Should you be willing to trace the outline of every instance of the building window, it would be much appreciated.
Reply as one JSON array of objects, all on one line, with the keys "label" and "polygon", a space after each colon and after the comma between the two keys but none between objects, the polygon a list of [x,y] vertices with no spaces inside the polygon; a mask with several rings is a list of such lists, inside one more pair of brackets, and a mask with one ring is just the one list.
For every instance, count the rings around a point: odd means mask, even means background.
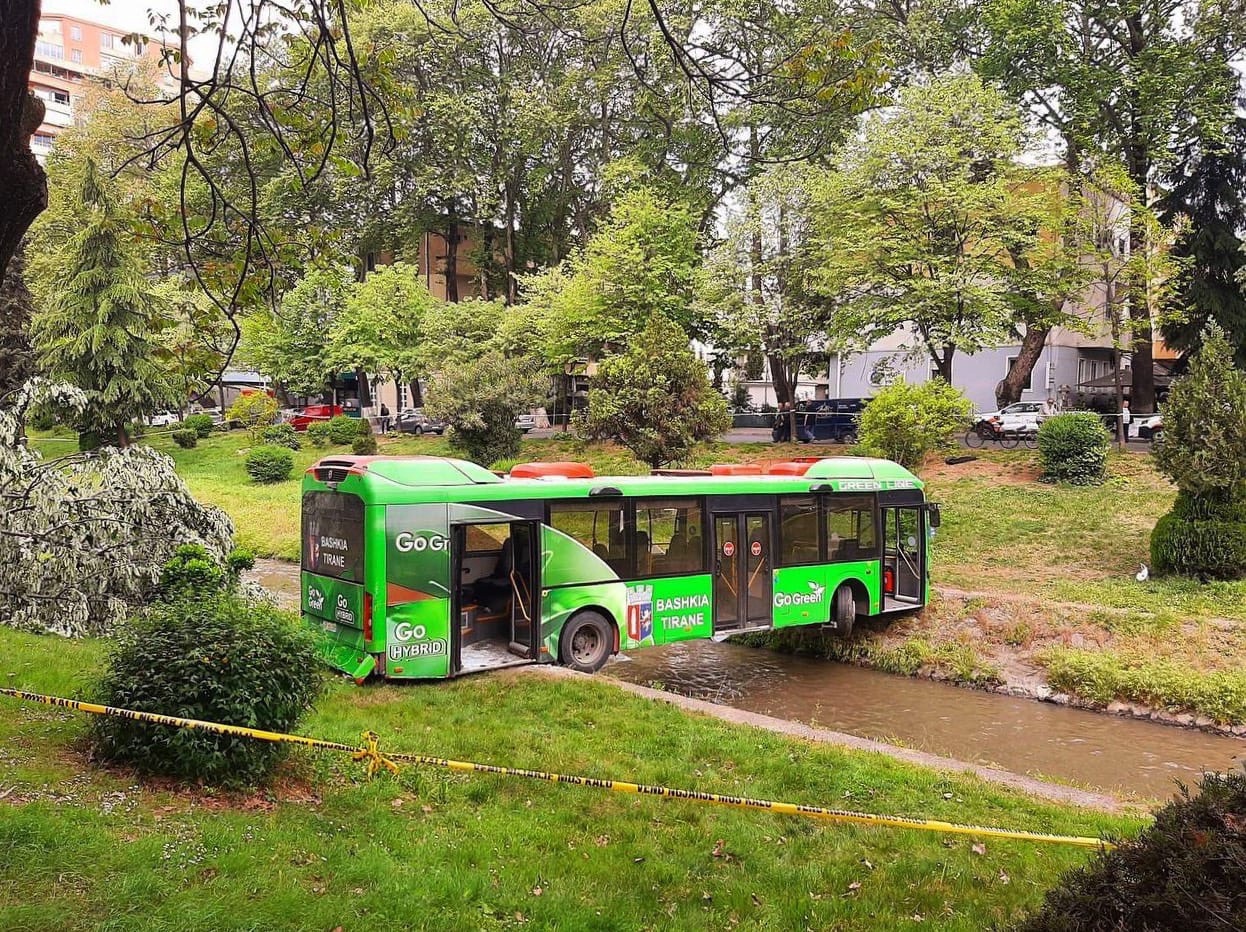
[{"label": "building window", "polygon": [[53,90],[50,99],[59,104],[67,106],[72,102],[68,92],[59,90]]},{"label": "building window", "polygon": [[809,497],[780,498],[780,564],[784,566],[813,564],[819,562],[819,547],[818,512],[815,498]]},{"label": "building window", "polygon": [[826,520],[828,563],[877,559],[878,553],[875,519],[874,497],[867,495],[832,495],[826,502]]},{"label": "building window", "polygon": [[51,148],[55,137],[50,134],[42,133],[35,133],[32,138],[32,144],[34,148]]},{"label": "building window", "polygon": [[36,46],[36,54],[45,58],[64,59],[64,46],[45,41],[37,41]]},{"label": "building window", "polygon": [[106,50],[110,50],[114,48],[114,44],[116,37],[112,34],[105,32],[100,35],[100,48]]},{"label": "building window", "polygon": [[78,63],[83,63],[83,53],[81,49],[71,49],[71,61]]},{"label": "building window", "polygon": [[76,25],[72,25],[70,29],[71,39],[79,41],[82,39],[82,31],[80,26]]},{"label": "building window", "polygon": [[[1006,360],[1005,377],[1010,372],[1014,363],[1019,357],[1015,356],[1008,356]],[[1027,383],[1022,388],[1022,390],[1033,391],[1033,379],[1034,371],[1031,369]]]},{"label": "building window", "polygon": [[687,499],[646,500],[637,504],[635,531],[638,576],[667,576],[704,571],[703,516],[700,501]]},{"label": "building window", "polygon": [[397,405],[398,411],[404,410],[407,406],[408,388],[405,383],[399,381],[396,386],[397,390]]}]

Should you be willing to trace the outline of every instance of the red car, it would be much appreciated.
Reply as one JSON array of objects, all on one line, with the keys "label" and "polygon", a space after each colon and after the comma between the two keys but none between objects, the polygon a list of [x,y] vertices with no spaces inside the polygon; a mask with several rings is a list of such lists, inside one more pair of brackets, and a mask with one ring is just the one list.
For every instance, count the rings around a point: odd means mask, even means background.
[{"label": "red car", "polygon": [[292,426],[296,431],[305,431],[311,423],[328,420],[333,417],[344,414],[344,410],[341,406],[325,404],[307,405],[299,412],[290,416],[286,422]]}]

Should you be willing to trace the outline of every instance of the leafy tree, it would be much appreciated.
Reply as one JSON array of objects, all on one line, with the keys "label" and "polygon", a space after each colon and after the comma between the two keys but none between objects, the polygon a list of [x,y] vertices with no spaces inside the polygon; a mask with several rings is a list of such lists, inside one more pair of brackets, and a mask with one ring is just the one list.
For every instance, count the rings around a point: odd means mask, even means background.
[{"label": "leafy tree", "polygon": [[642,189],[623,194],[612,206],[609,218],[562,274],[544,280],[544,284],[558,286],[544,295],[547,304],[545,356],[557,364],[582,356],[597,357],[625,346],[630,336],[642,330],[653,313],[664,315],[695,335],[703,330],[692,303],[695,272],[700,262],[696,223],[686,206],[664,202],[651,191]]},{"label": "leafy tree", "polygon": [[531,363],[523,359],[509,359],[494,350],[475,358],[434,372],[430,379],[426,409],[430,416],[445,421],[448,426],[448,439],[452,448],[472,461],[487,466],[497,461],[515,457],[519,452],[522,433],[515,425],[516,418],[542,397],[547,387],[545,380]]},{"label": "leafy tree", "polygon": [[589,405],[580,422],[580,429],[589,436],[617,439],[652,468],[683,460],[697,442],[716,438],[731,426],[725,399],[709,385],[705,366],[688,347],[687,335],[673,322],[654,312],[643,330],[632,338],[626,351],[602,360],[589,392]]},{"label": "leafy tree", "polygon": [[446,368],[452,364],[468,362],[478,358],[485,352],[495,348],[497,332],[504,316],[504,307],[500,301],[469,300],[456,303],[434,303],[425,313],[419,343],[410,350],[412,361],[418,371],[426,372]]},{"label": "leafy tree", "polygon": [[243,353],[258,369],[298,394],[315,395],[324,391],[335,370],[330,358],[330,334],[351,292],[353,276],[345,266],[318,266],[312,268],[283,298],[277,311],[266,309],[255,312],[245,320]]},{"label": "leafy tree", "polygon": [[1187,261],[1180,270],[1175,297],[1179,314],[1171,315],[1162,328],[1164,339],[1173,348],[1187,353],[1196,349],[1210,322],[1222,327],[1234,348],[1237,367],[1246,369],[1246,282],[1241,281],[1246,267],[1243,236],[1246,225],[1246,119],[1235,117],[1223,139],[1207,138],[1203,133],[1183,143],[1167,176],[1170,185],[1158,206],[1161,219],[1169,226],[1188,221],[1173,247],[1173,256]]},{"label": "leafy tree", "polygon": [[1246,373],[1234,367],[1232,351],[1223,332],[1212,328],[1205,336],[1202,345],[1192,358],[1188,373],[1174,381],[1163,409],[1164,429],[1155,449],[1156,463],[1180,489],[1196,496],[1235,499],[1246,492]]},{"label": "leafy tree", "polygon": [[818,223],[818,260],[812,286],[838,305],[831,335],[870,341],[902,329],[911,332],[944,380],[951,381],[955,354],[1000,345],[1009,339],[1015,310],[1010,295],[1021,292],[1025,283],[1012,255],[1032,255],[1040,241],[1041,197],[1022,183],[1027,179],[1014,163],[1022,143],[1021,122],[1014,106],[970,73],[939,78],[904,90],[896,113],[867,122],[860,145],[849,148],[841,168],[828,174],[813,199],[813,213]]},{"label": "leafy tree", "polygon": [[220,561],[230,552],[234,526],[222,510],[195,502],[170,458],[142,444],[123,449],[109,448],[48,460],[19,442],[25,418],[33,405],[44,404],[79,412],[90,403],[85,393],[75,387],[36,380],[19,389],[7,409],[0,409],[0,580],[0,624],[75,637],[109,634],[152,592],[164,564],[180,544],[199,544]]},{"label": "leafy tree", "polygon": [[227,422],[239,424],[249,432],[253,440],[259,441],[265,428],[276,423],[279,408],[276,400],[264,392],[250,391],[240,395],[226,412]]},{"label": "leafy tree", "polygon": [[[379,268],[351,287],[341,312],[332,323],[325,360],[334,368],[351,370],[360,369],[379,379],[407,379],[418,389],[418,380],[426,373],[426,361],[420,352],[425,336],[424,319],[435,304],[415,266],[401,262]],[[421,396],[417,390],[413,395],[417,399]]]},{"label": "leafy tree", "polygon": [[167,321],[157,313],[143,268],[128,244],[127,231],[92,161],[87,159],[80,187],[81,231],[67,244],[62,257],[65,284],[34,322],[34,335],[43,371],[59,379],[70,381],[84,391],[88,402],[79,420],[84,442],[94,445],[110,437],[121,447],[129,444],[128,425],[166,403],[171,395],[160,360],[167,356],[157,339]]},{"label": "leafy tree", "polygon": [[902,381],[882,388],[864,409],[859,420],[858,437],[860,446],[873,455],[890,459],[910,469],[919,469],[929,455],[937,451],[954,447],[972,412],[972,404],[961,392],[943,380],[935,378],[914,386]]},{"label": "leafy tree", "polygon": [[[991,0],[983,9],[984,51],[976,66],[988,78],[1001,81],[1008,92],[1061,138],[1066,164],[1073,169],[1088,157],[1105,154],[1128,176],[1138,206],[1153,209],[1158,176],[1172,152],[1198,133],[1197,127],[1224,127],[1232,117],[1237,78],[1230,64],[1241,50],[1246,22],[1233,4],[1204,4],[1186,0],[1117,3],[1112,0]],[[1139,411],[1154,407],[1151,314],[1157,304],[1144,270],[1132,267],[1127,273],[1123,306],[1130,318],[1128,350],[1133,353],[1132,400]],[[1145,251],[1148,234],[1144,213],[1137,213],[1128,233],[1130,255]]]}]

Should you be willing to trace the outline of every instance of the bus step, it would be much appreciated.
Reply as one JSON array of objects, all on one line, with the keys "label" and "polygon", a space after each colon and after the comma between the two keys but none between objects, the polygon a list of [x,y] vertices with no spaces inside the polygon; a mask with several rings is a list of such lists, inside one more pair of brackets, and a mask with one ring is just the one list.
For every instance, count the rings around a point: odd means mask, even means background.
[{"label": "bus step", "polygon": [[529,647],[518,642],[511,641],[508,647],[509,652],[517,656],[527,659],[531,659],[531,653]]}]

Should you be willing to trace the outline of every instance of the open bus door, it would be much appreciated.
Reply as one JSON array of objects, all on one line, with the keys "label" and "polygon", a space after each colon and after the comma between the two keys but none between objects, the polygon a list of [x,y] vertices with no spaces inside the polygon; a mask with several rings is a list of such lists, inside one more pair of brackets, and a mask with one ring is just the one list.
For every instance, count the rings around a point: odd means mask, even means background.
[{"label": "open bus door", "polygon": [[925,523],[926,507],[922,504],[884,506],[881,510],[884,535],[883,568],[883,611],[907,609],[924,604],[926,571]]},{"label": "open bus door", "polygon": [[503,523],[467,523],[451,525],[451,577],[458,581],[452,596],[451,611],[457,622],[451,626],[451,675],[526,663],[538,658],[540,630],[539,521],[514,521]]}]

